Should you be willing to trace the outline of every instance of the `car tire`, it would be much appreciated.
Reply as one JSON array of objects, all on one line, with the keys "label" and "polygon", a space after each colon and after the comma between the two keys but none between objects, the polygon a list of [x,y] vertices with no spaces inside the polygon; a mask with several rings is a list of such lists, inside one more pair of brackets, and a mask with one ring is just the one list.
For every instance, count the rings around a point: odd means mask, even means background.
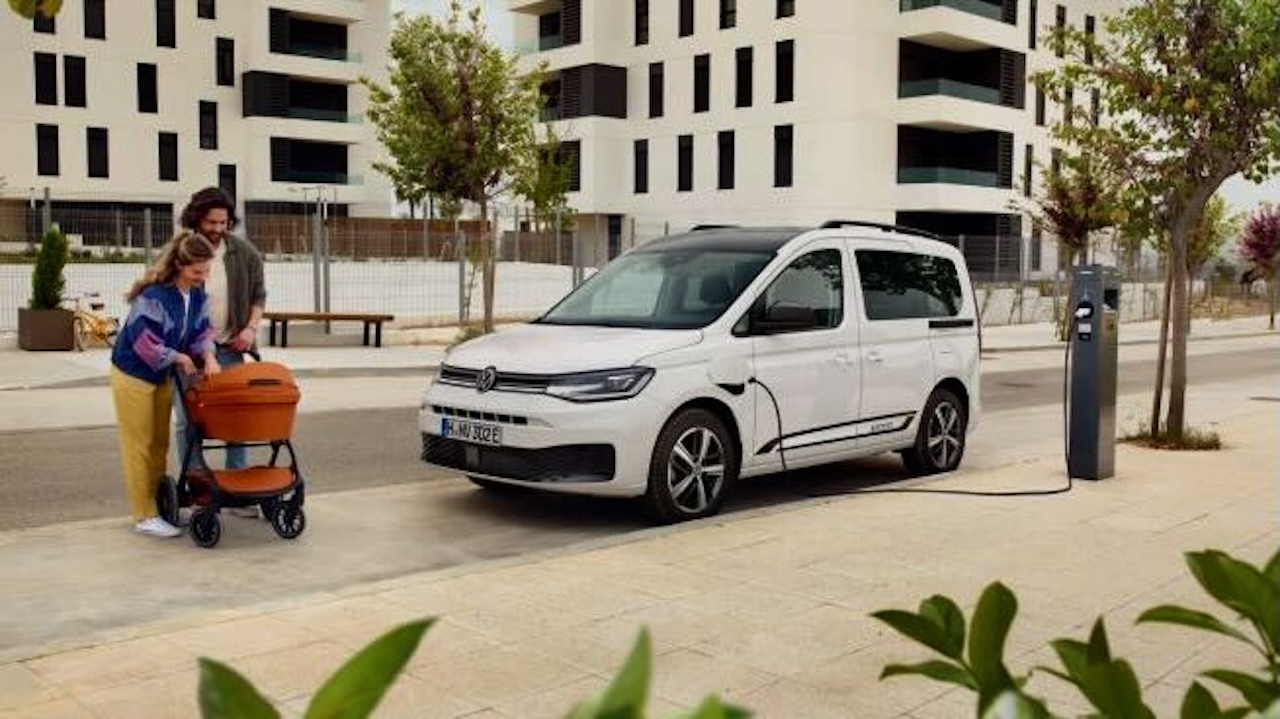
[{"label": "car tire", "polygon": [[960,465],[966,444],[967,408],[951,390],[939,388],[933,391],[926,403],[920,419],[914,446],[901,452],[904,465],[911,476],[917,477],[953,471]]},{"label": "car tire", "polygon": [[718,512],[737,477],[739,464],[735,443],[723,421],[713,413],[704,409],[694,408],[681,411],[669,420],[657,437],[651,458],[645,504],[652,517],[661,523],[674,523],[709,516]]}]

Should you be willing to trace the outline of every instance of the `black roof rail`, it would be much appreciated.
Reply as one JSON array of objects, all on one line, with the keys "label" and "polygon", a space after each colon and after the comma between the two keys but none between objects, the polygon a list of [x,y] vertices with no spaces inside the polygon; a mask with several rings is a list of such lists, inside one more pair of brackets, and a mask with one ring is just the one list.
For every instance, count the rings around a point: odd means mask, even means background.
[{"label": "black roof rail", "polygon": [[699,224],[692,227],[690,231],[697,231],[734,228],[738,227],[737,225],[725,224]]},{"label": "black roof rail", "polygon": [[821,225],[821,229],[831,229],[845,227],[865,227],[877,229],[888,232],[894,232],[904,234],[908,234],[935,240],[941,240],[940,235],[919,229],[905,226],[854,220],[835,219],[826,221]]}]

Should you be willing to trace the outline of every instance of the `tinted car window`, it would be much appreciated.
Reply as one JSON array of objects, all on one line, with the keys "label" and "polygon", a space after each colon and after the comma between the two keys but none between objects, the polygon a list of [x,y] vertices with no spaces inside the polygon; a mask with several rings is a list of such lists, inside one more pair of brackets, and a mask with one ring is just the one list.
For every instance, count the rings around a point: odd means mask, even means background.
[{"label": "tinted car window", "polygon": [[839,326],[843,317],[843,281],[840,251],[833,249],[814,251],[798,258],[780,274],[766,290],[763,297],[766,308],[782,303],[813,307],[817,328],[831,328]]},{"label": "tinted car window", "polygon": [[863,250],[855,253],[867,315],[870,320],[886,320],[920,318],[950,317],[958,314],[962,304],[962,293],[958,273],[953,262],[945,258],[906,252]]}]

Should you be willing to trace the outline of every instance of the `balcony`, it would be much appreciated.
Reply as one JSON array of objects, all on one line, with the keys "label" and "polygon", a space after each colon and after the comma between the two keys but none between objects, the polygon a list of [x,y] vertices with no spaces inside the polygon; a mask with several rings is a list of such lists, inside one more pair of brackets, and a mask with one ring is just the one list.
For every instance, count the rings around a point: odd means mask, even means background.
[{"label": "balcony", "polygon": [[904,81],[899,83],[899,98],[906,98],[941,95],[997,105],[1001,104],[1001,93],[999,88],[993,88],[945,78],[932,78],[920,80]]},{"label": "balcony", "polygon": [[997,21],[1003,22],[1005,13],[1003,6],[999,4],[994,4],[980,0],[900,0],[900,12],[908,12],[935,7],[947,7],[978,16]]},{"label": "balcony", "polygon": [[273,172],[272,181],[277,182],[284,182],[306,184],[325,184],[347,186],[360,186],[364,184],[363,175],[334,172],[295,170],[287,169],[278,173]]},{"label": "balcony", "polygon": [[360,63],[364,60],[361,53],[344,48],[315,44],[299,43],[295,42],[279,49],[273,48],[272,52],[289,55],[353,63]]},{"label": "balcony", "polygon": [[1000,186],[998,173],[991,171],[984,171],[950,167],[899,167],[897,173],[897,180],[899,184],[948,184],[995,188]]}]

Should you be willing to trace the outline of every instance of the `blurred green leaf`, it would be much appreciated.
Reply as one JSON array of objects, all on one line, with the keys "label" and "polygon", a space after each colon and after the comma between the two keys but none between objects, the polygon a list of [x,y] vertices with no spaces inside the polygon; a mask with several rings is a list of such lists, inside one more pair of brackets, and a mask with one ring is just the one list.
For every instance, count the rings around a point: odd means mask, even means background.
[{"label": "blurred green leaf", "polygon": [[1088,661],[1092,664],[1096,664],[1111,661],[1111,654],[1104,623],[1102,619],[1098,618],[1095,623],[1090,635],[1087,652]]},{"label": "blurred green leaf", "polygon": [[1144,611],[1136,621],[1140,623],[1145,622],[1159,622],[1197,628],[1213,632],[1234,638],[1244,642],[1252,644],[1251,639],[1232,626],[1226,624],[1214,616],[1207,613],[1175,605],[1161,605]]},{"label": "blurred green leaf", "polygon": [[1253,623],[1272,650],[1280,648],[1280,613],[1276,609],[1280,604],[1280,588],[1274,587],[1257,567],[1236,559],[1219,550],[1206,550],[1201,552],[1190,552],[1185,555],[1187,563],[1196,579],[1209,594]]},{"label": "blurred green leaf", "polygon": [[1265,576],[1272,587],[1280,592],[1280,549],[1270,558],[1263,571]]},{"label": "blurred green leaf", "polygon": [[1061,661],[1066,672],[1062,673],[1049,669],[1050,673],[1076,686],[1104,717],[1144,719],[1155,716],[1142,700],[1141,686],[1129,664],[1122,659],[1112,659],[1104,623],[1100,617],[1094,624],[1088,644],[1069,639],[1054,640],[1051,644]]},{"label": "blurred green leaf", "polygon": [[[952,600],[939,594],[921,602],[921,613],[917,614],[902,610],[883,610],[872,613],[871,616],[887,624],[900,633],[952,659],[960,659],[963,655],[953,647],[952,639],[955,629],[949,629],[946,623],[954,620],[944,619],[952,613],[947,605],[959,612]],[[963,617],[961,617],[961,627],[963,627]]]},{"label": "blurred green leaf", "polygon": [[222,663],[206,658],[199,658],[200,676],[198,693],[201,715],[204,719],[278,719],[280,715],[244,676]]},{"label": "blurred green leaf", "polygon": [[1259,719],[1280,719],[1280,701],[1272,703],[1260,716]]},{"label": "blurred green leaf", "polygon": [[315,694],[305,714],[306,719],[362,719],[369,716],[415,652],[423,636],[436,620],[428,619],[403,625],[388,632],[372,642],[338,669]]},{"label": "blurred green leaf", "polygon": [[981,719],[1048,719],[1052,716],[1045,705],[1040,701],[1015,690],[1008,690],[998,695],[981,715]]},{"label": "blurred green leaf", "polygon": [[979,686],[979,710],[983,712],[1003,691],[1017,687],[1005,665],[1003,653],[1006,639],[1017,610],[1017,601],[1015,595],[1001,583],[995,582],[986,587],[979,598],[972,620],[969,641],[969,666]]},{"label": "blurred green leaf", "polygon": [[677,719],[750,719],[752,713],[746,709],[732,705],[724,704],[717,695],[710,695],[695,709],[690,712],[678,715]]},{"label": "blurred green leaf", "polygon": [[905,675],[922,675],[940,681],[966,687],[976,691],[978,687],[976,682],[970,673],[963,668],[952,663],[939,660],[933,660],[911,665],[894,664],[886,666],[880,676],[881,680],[894,676]]},{"label": "blurred green leaf", "polygon": [[1239,691],[1252,709],[1259,711],[1264,710],[1280,699],[1280,685],[1275,684],[1241,672],[1223,669],[1216,669],[1202,672],[1204,676],[1214,679]]},{"label": "blurred green leaf", "polygon": [[920,604],[920,615],[934,623],[942,630],[943,654],[951,659],[960,659],[963,655],[966,630],[964,615],[954,601],[944,595],[934,595]]},{"label": "blurred green leaf", "polygon": [[1208,690],[1198,682],[1193,682],[1184,695],[1180,710],[1180,719],[1204,719],[1210,717],[1217,717],[1221,712],[1218,702]]},{"label": "blurred green leaf", "polygon": [[650,636],[647,628],[642,628],[630,653],[616,677],[603,691],[578,705],[569,715],[569,719],[643,719],[652,669],[652,652]]}]

